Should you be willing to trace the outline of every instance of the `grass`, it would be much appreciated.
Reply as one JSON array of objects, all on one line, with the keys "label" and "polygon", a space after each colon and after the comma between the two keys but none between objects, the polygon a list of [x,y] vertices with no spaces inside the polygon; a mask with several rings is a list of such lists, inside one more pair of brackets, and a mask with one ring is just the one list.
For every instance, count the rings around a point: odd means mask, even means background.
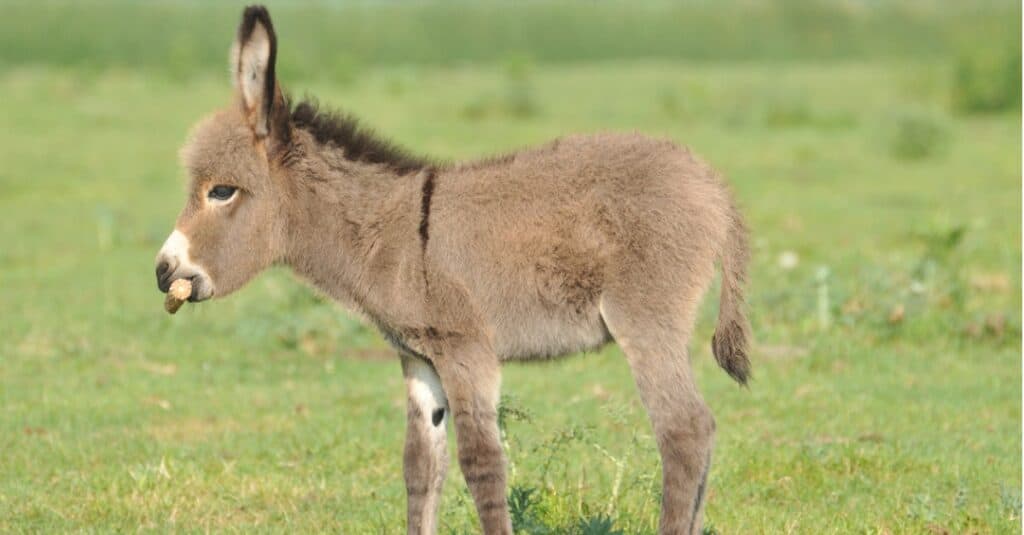
[{"label": "grass", "polygon": [[[721,533],[1015,533],[1021,528],[1021,235],[1021,125],[1019,111],[962,116],[949,103],[956,82],[955,65],[940,58],[864,57],[834,62],[691,62],[674,59],[454,64],[367,64],[346,84],[331,78],[284,78],[287,88],[345,106],[406,145],[444,157],[463,158],[507,149],[575,131],[636,129],[688,143],[728,177],[753,228],[755,253],[750,299],[757,340],[751,389],[738,389],[713,363],[708,348],[715,306],[709,297],[691,345],[694,368],[719,425],[707,507],[707,531]],[[231,96],[226,78],[200,60],[194,76],[129,64],[93,69],[38,58],[6,64],[0,82],[0,304],[0,532],[171,531],[401,533],[405,494],[400,471],[405,402],[398,363],[378,337],[277,269],[230,298],[165,316],[154,285],[151,262],[183,201],[184,184],[175,154],[190,124]],[[651,533],[656,527],[660,471],[649,426],[620,352],[615,348],[540,365],[509,365],[505,371],[503,420],[518,527],[532,533]],[[454,465],[442,505],[443,533],[476,532],[471,500]],[[910,116],[942,130],[941,146],[903,158],[903,143],[931,144],[903,125]],[[279,22],[283,42],[295,31]]]},{"label": "grass", "polygon": [[[984,0],[967,4],[928,0],[867,2],[859,1],[783,0],[774,3],[737,0],[673,2],[663,0],[632,2],[617,0],[581,4],[564,0],[515,2],[458,0],[453,2],[295,1],[268,1],[278,27],[298,28],[281,47],[282,73],[297,76],[349,76],[361,67],[384,64],[446,64],[500,61],[521,55],[543,63],[648,58],[714,61],[853,59],[862,57],[941,58],[959,49],[963,43],[998,42],[1004,36],[1012,49],[1020,40],[1020,6],[1009,0]],[[83,3],[61,0],[5,2],[5,16],[0,25],[0,65],[45,63],[90,68],[133,67],[191,77],[199,68],[215,74],[223,71],[225,51],[240,10],[240,2],[159,1],[142,3],[119,0]]]}]

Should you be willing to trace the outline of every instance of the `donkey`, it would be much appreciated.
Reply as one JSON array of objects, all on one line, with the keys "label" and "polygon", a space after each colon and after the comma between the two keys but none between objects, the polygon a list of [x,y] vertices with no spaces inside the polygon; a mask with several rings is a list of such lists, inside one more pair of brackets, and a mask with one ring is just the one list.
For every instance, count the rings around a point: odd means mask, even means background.
[{"label": "donkey", "polygon": [[276,35],[266,8],[245,8],[230,56],[236,101],[198,123],[181,154],[191,179],[190,192],[175,227],[156,258],[158,287],[166,293],[172,281],[186,277],[193,282],[192,303],[229,295],[270,265],[280,264],[373,323],[399,354],[407,392],[407,430],[404,453],[408,533],[434,533],[447,463],[447,421],[454,421],[459,462],[485,534],[512,533],[506,498],[505,462],[496,419],[501,365],[504,361],[543,359],[618,343],[626,357],[651,420],[663,464],[661,534],[699,534],[715,423],[695,384],[687,349],[698,307],[714,275],[716,259],[722,263],[720,310],[711,348],[720,366],[742,385],[749,379],[748,328],[742,300],[748,251],[745,227],[727,188],[716,173],[684,147],[635,134],[574,135],[502,156],[454,165],[420,157],[380,139],[349,116],[321,110],[313,101],[291,102],[275,78]]}]

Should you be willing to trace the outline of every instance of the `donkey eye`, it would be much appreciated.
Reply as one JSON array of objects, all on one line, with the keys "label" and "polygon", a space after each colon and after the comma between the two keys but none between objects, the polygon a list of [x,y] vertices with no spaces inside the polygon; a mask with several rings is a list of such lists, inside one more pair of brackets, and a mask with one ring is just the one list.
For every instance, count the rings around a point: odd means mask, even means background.
[{"label": "donkey eye", "polygon": [[208,196],[211,200],[224,201],[228,200],[233,196],[237,190],[237,187],[222,185],[215,186],[209,191]]}]

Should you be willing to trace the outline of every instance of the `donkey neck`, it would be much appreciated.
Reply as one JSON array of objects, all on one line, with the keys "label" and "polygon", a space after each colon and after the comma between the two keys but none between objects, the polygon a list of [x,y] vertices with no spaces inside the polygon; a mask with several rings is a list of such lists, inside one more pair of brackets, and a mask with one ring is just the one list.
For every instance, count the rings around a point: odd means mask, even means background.
[{"label": "donkey neck", "polygon": [[379,324],[390,325],[414,322],[422,300],[422,253],[420,245],[422,189],[425,172],[400,174],[386,166],[345,160],[340,148],[316,144],[297,165],[292,165],[292,195],[287,209],[288,237],[284,261],[300,276],[322,291],[371,318]]}]

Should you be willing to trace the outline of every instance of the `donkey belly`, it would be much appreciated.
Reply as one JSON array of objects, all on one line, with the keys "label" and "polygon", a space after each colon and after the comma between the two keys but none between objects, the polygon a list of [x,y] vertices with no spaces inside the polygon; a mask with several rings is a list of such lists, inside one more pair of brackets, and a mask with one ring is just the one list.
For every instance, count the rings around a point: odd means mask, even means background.
[{"label": "donkey belly", "polygon": [[495,323],[494,341],[497,354],[503,360],[524,360],[547,359],[573,353],[597,348],[612,340],[596,305],[587,310],[524,310],[520,311],[506,309],[501,316],[501,320]]}]

